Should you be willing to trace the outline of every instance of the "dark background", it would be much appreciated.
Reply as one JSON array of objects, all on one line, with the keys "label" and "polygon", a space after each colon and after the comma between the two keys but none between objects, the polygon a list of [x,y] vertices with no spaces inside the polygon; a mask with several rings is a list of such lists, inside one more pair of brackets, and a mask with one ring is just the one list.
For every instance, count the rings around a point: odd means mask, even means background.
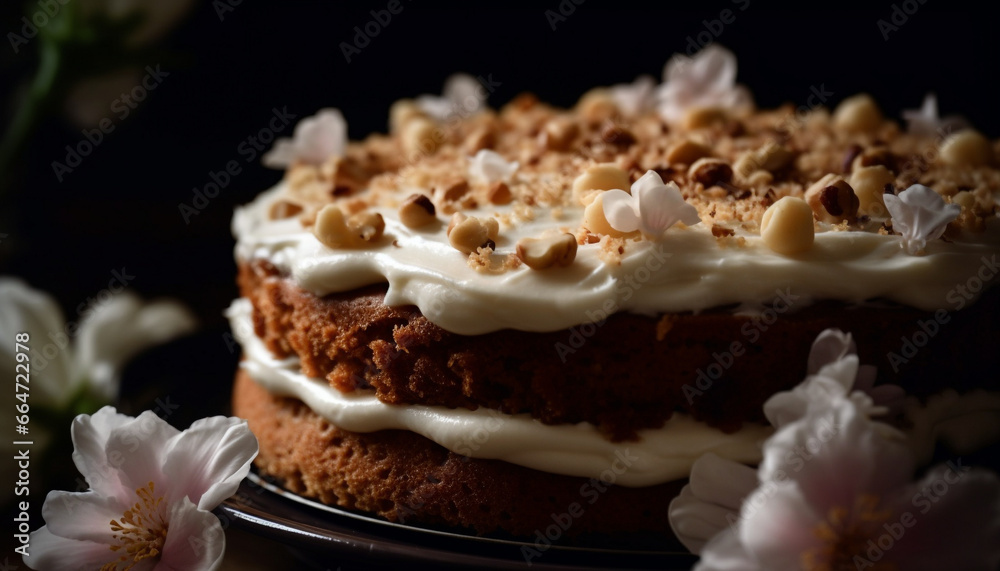
[{"label": "dark background", "polygon": [[[303,118],[326,106],[341,108],[353,139],[386,129],[388,108],[395,99],[439,92],[448,75],[462,71],[501,83],[488,101],[497,108],[527,90],[556,105],[570,106],[590,87],[631,81],[641,73],[660,78],[668,57],[714,37],[738,55],[740,82],[751,88],[760,107],[805,103],[814,88],[833,93],[829,105],[864,90],[876,97],[887,116],[899,119],[901,109],[918,108],[926,91],[936,91],[943,114],[961,113],[991,138],[1000,137],[1000,116],[995,107],[1000,48],[995,15],[941,0],[871,3],[866,11],[803,11],[755,0],[701,2],[695,7],[649,10],[619,2],[548,0],[528,9],[438,7],[402,0],[402,10],[347,62],[341,47],[373,20],[371,10],[385,10],[389,0],[347,7],[343,3],[308,1],[260,2],[220,0],[200,2],[160,44],[164,54],[143,62],[170,74],[123,120],[108,100],[105,114],[116,128],[60,183],[51,164],[66,161],[66,145],[76,146],[84,136],[62,113],[52,113],[36,128],[15,170],[4,174],[7,189],[0,201],[0,269],[50,293],[62,304],[68,320],[79,319],[76,307],[105,288],[116,270],[134,275],[129,289],[147,298],[168,296],[180,299],[195,312],[203,325],[200,334],[143,356],[126,376],[124,412],[153,408],[155,394],[170,394],[188,402],[210,396],[199,408],[186,406],[171,421],[182,426],[199,416],[226,408],[226,387],[239,356],[226,341],[227,325],[221,313],[237,294],[230,222],[233,210],[279,180],[281,174],[240,153],[239,146],[268,125],[276,107]],[[3,123],[9,122],[16,91],[30,77],[37,60],[38,39],[15,55],[5,41],[0,47],[0,67],[6,99]],[[242,171],[187,224],[177,207],[192,203],[195,188],[202,189],[233,160]],[[24,9],[35,12],[37,1],[4,6],[2,33],[16,30]],[[885,39],[877,21],[898,22],[917,8]],[[736,18],[728,25],[719,21],[725,9]],[[279,134],[291,136],[291,125]]]}]

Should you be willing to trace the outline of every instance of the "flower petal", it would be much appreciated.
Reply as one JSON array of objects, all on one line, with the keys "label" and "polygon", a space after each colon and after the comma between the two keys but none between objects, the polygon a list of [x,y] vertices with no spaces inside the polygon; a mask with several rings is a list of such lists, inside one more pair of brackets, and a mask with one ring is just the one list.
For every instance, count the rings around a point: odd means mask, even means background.
[{"label": "flower petal", "polygon": [[298,161],[309,164],[319,165],[332,157],[342,156],[346,148],[348,135],[346,122],[341,112],[334,108],[323,108],[313,116],[305,118],[296,125],[292,139],[282,138],[277,140],[271,150],[262,156],[262,163],[268,168],[286,168]]},{"label": "flower petal", "polygon": [[99,395],[110,401],[117,397],[120,373],[126,362],[146,348],[164,342],[193,330],[196,322],[192,314],[179,303],[171,301],[159,301],[144,305],[138,297],[129,292],[125,292],[93,307],[81,322],[77,337],[77,358],[76,365],[86,376]]},{"label": "flower petal", "polygon": [[914,460],[909,450],[901,444],[887,440],[881,435],[877,427],[855,403],[841,396],[824,405],[812,406],[805,417],[782,428],[765,442],[763,459],[759,471],[761,482],[790,480],[797,483],[808,503],[821,513],[827,513],[832,506],[853,506],[854,499],[863,494],[881,495],[907,481],[913,473]]},{"label": "flower petal", "polygon": [[[670,184],[651,187],[647,186],[633,189],[633,196],[638,203],[638,210],[640,214],[640,229],[649,236],[657,237],[677,222],[682,221],[690,225],[696,224],[701,221],[696,208],[686,203],[676,185],[672,181]],[[654,171],[649,171],[647,175],[651,173],[655,175]]]},{"label": "flower petal", "polygon": [[500,154],[488,149],[482,149],[470,160],[469,172],[471,176],[489,184],[507,179],[518,169],[519,165],[517,161],[509,162]]},{"label": "flower petal", "polygon": [[602,205],[605,216],[612,228],[621,232],[631,232],[640,228],[640,219],[633,202],[633,197],[624,190],[612,189],[601,193]]},{"label": "flower petal", "polygon": [[426,114],[439,121],[444,121],[457,117],[466,117],[481,109],[484,105],[486,97],[486,91],[476,78],[466,74],[454,74],[447,79],[443,88],[442,96],[422,95],[416,99],[417,106]]},{"label": "flower petal", "polygon": [[110,465],[119,469],[122,486],[130,493],[153,482],[166,488],[172,487],[172,483],[166,482],[163,476],[163,468],[166,449],[170,439],[181,433],[151,411],[145,411],[138,417],[112,430],[108,440],[105,452]]},{"label": "flower petal", "polygon": [[128,506],[124,504],[117,498],[94,492],[75,493],[62,491],[50,491],[46,497],[42,509],[42,514],[50,532],[61,537],[110,545],[112,532],[109,523],[114,519],[120,519]]},{"label": "flower petal", "polygon": [[655,95],[656,82],[651,76],[643,75],[630,84],[618,84],[609,88],[610,96],[618,108],[624,115],[634,117],[640,115],[653,108],[655,104]]},{"label": "flower petal", "polygon": [[740,542],[738,537],[733,529],[726,529],[711,540],[701,552],[701,559],[692,571],[758,571],[762,568]]},{"label": "flower petal", "polygon": [[217,416],[196,421],[191,427],[170,441],[165,452],[164,474],[170,483],[170,497],[175,500],[186,496],[201,509],[210,510],[235,493],[240,483],[249,471],[251,462],[258,452],[257,438],[250,432],[246,420]]},{"label": "flower petal", "polygon": [[745,548],[764,569],[799,569],[802,554],[817,546],[819,540],[813,532],[818,522],[815,511],[801,492],[799,487],[790,482],[759,487],[746,501],[741,512],[743,518],[739,526],[738,537]]},{"label": "flower petal", "polygon": [[169,525],[166,539],[156,571],[182,571],[194,569],[208,571],[217,570],[221,565],[225,550],[225,534],[217,517],[209,511],[200,510],[185,497],[172,504],[169,513]]},{"label": "flower petal", "polygon": [[32,357],[31,378],[31,396],[32,406],[48,406],[59,409],[74,392],[76,379],[71,370],[71,348],[65,332],[66,326],[61,309],[52,297],[41,291],[32,288],[19,279],[0,277],[0,338],[7,340],[0,351],[0,365],[6,371],[13,371],[16,365],[14,340],[17,333],[26,332],[31,336],[31,346],[37,351],[48,344],[58,351],[51,357],[36,354]]},{"label": "flower petal", "polygon": [[689,484],[683,488],[681,494],[670,503],[668,510],[669,521],[676,534],[683,544],[694,553],[698,553],[713,536],[729,526],[730,522],[736,520],[743,499],[755,489],[758,483],[756,471],[749,467],[720,457],[712,453],[707,453],[698,458],[692,466]]},{"label": "flower petal", "polygon": [[133,420],[131,417],[117,413],[114,407],[106,406],[92,415],[79,415],[73,421],[71,432],[74,449],[72,457],[77,468],[94,491],[107,496],[118,496],[123,502],[130,492],[121,485],[119,469],[110,463],[106,452],[109,437],[114,430],[127,424]]},{"label": "flower petal", "polygon": [[856,345],[850,333],[846,333],[838,329],[829,328],[821,332],[816,338],[812,344],[807,363],[807,371],[809,375],[817,374],[823,366],[841,359],[849,354],[857,354]]},{"label": "flower petal", "polygon": [[1000,568],[1000,506],[1000,479],[995,473],[961,466],[960,462],[938,466],[900,495],[904,507],[913,517],[911,526],[903,526],[903,535],[886,555],[898,568],[920,570],[955,569],[991,571]]},{"label": "flower petal", "polygon": [[946,204],[941,196],[933,190],[920,184],[914,184],[897,195],[885,194],[884,199],[886,207],[892,219],[893,229],[899,232],[903,238],[901,244],[910,255],[919,254],[928,241],[940,238],[949,223],[960,215],[962,206],[955,204]]},{"label": "flower petal", "polygon": [[115,555],[106,544],[75,540],[54,535],[48,528],[44,526],[31,533],[29,555],[23,557],[23,562],[31,569],[46,571],[92,571],[115,559]]}]

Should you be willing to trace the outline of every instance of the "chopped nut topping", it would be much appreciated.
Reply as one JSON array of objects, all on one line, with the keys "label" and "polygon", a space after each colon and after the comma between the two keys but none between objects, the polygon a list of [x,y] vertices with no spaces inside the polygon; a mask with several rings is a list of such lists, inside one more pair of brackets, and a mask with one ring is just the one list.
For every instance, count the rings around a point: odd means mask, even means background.
[{"label": "chopped nut topping", "polygon": [[589,204],[584,201],[584,197],[590,195],[589,191],[619,189],[629,191],[631,184],[628,173],[613,163],[600,163],[589,167],[573,181],[573,194],[576,201],[582,204]]},{"label": "chopped nut topping", "polygon": [[465,179],[456,179],[448,182],[437,189],[438,196],[440,201],[449,202],[457,202],[470,191],[470,187],[468,183]]},{"label": "chopped nut topping", "polygon": [[421,117],[417,117],[406,123],[403,127],[401,138],[403,149],[408,159],[412,161],[416,158],[433,154],[443,141],[443,135],[431,120]]},{"label": "chopped nut topping", "polygon": [[872,216],[882,216],[886,214],[883,197],[886,185],[892,185],[897,178],[887,169],[881,165],[854,169],[850,179],[850,185],[853,189],[859,201],[859,212]]},{"label": "chopped nut topping", "polygon": [[723,227],[716,224],[713,224],[711,228],[712,235],[718,238],[732,236],[736,233],[733,229]]},{"label": "chopped nut topping", "polygon": [[385,226],[384,220],[380,213],[366,212],[361,212],[349,217],[347,224],[348,228],[352,230],[354,236],[365,242],[370,242],[378,240],[383,234]]},{"label": "chopped nut topping", "polygon": [[497,181],[490,186],[487,193],[488,200],[493,204],[502,205],[510,203],[513,198],[512,193],[507,184],[502,181]]},{"label": "chopped nut topping", "polygon": [[437,220],[435,207],[431,200],[425,195],[421,194],[411,194],[400,208],[399,213],[400,221],[406,226],[410,228],[420,228]]},{"label": "chopped nut topping", "polygon": [[853,188],[845,181],[834,175],[828,175],[806,190],[805,199],[811,207],[816,218],[821,221],[833,224],[838,224],[842,222],[850,222],[856,219],[860,202]]},{"label": "chopped nut topping", "polygon": [[805,251],[811,248],[814,241],[814,226],[812,209],[804,200],[794,197],[785,197],[779,200],[764,213],[761,223],[761,236],[766,245],[774,251],[784,255],[794,255]]},{"label": "chopped nut topping", "polygon": [[480,247],[494,249],[500,226],[495,218],[487,218],[467,217],[457,212],[449,225],[448,233],[449,243],[458,250],[466,254],[472,253]]},{"label": "chopped nut topping", "polygon": [[946,164],[958,167],[977,167],[992,163],[994,159],[994,152],[989,140],[976,131],[967,129],[959,132],[946,139],[941,147],[940,154],[941,160]]},{"label": "chopped nut topping", "polygon": [[269,219],[274,220],[285,219],[300,214],[303,210],[301,205],[285,200],[279,200],[271,204],[269,211]]},{"label": "chopped nut topping", "polygon": [[833,123],[836,128],[855,133],[871,132],[882,124],[882,114],[872,97],[866,94],[860,94],[843,100],[837,107],[833,115]]},{"label": "chopped nut topping", "polygon": [[729,117],[724,109],[709,107],[700,107],[689,110],[684,117],[682,124],[686,129],[690,130],[708,127],[715,124],[726,124]]},{"label": "chopped nut topping", "polygon": [[532,238],[523,238],[519,240],[516,247],[517,255],[529,268],[539,270],[554,266],[569,266],[575,258],[577,251],[577,241],[575,235],[564,233],[554,237],[536,239]]},{"label": "chopped nut topping", "polygon": [[706,146],[690,140],[686,139],[671,147],[667,152],[666,159],[670,164],[681,163],[689,165],[701,158],[709,156],[712,154],[710,149]]},{"label": "chopped nut topping", "polygon": [[559,151],[565,151],[570,149],[572,143],[579,133],[579,127],[569,119],[563,118],[557,118],[546,123],[540,135],[541,144],[549,149]]},{"label": "chopped nut topping", "polygon": [[628,147],[636,143],[636,138],[630,131],[612,122],[608,122],[601,133],[601,139],[606,143],[621,147]]},{"label": "chopped nut topping", "polygon": [[733,170],[726,162],[720,159],[710,158],[701,158],[691,165],[688,171],[689,178],[707,187],[731,182],[733,175]]}]

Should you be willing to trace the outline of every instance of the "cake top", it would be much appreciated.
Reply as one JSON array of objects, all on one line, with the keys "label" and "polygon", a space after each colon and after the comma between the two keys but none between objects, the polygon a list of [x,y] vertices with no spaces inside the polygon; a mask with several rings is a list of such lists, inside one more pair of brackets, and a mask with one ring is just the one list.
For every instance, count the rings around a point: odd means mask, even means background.
[{"label": "cake top", "polygon": [[881,298],[925,309],[954,308],[951,291],[999,251],[997,144],[957,120],[939,120],[932,96],[919,111],[905,113],[906,127],[884,117],[871,97],[862,94],[842,100],[832,113],[817,104],[832,95],[819,90],[806,106],[756,110],[746,89],[736,84],[735,56],[713,45],[693,58],[676,57],[667,64],[663,85],[643,76],[631,84],[591,90],[568,111],[550,106],[525,93],[495,112],[485,105],[486,86],[469,76],[455,76],[446,85],[444,95],[397,101],[390,110],[390,132],[348,143],[343,115],[327,109],[297,126],[294,139],[280,142],[264,161],[288,168],[283,182],[237,214],[234,224],[241,258],[266,257],[308,290],[322,294],[388,281],[387,304],[416,304],[431,321],[456,333],[471,334],[501,329],[558,330],[623,309],[643,313],[698,311],[727,306],[746,309],[783,295],[859,303]]}]

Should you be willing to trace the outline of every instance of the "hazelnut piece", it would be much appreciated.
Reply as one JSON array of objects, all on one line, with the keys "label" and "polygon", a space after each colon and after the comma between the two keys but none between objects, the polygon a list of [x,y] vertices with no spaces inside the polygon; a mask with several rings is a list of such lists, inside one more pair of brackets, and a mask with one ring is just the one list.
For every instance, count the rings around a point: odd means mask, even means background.
[{"label": "hazelnut piece", "polygon": [[793,197],[783,197],[766,210],[761,221],[761,236],[766,245],[774,251],[784,255],[794,255],[805,251],[811,248],[814,241],[814,229],[813,212],[808,203],[801,198]]},{"label": "hazelnut piece", "polygon": [[712,107],[696,107],[688,111],[685,115],[682,122],[683,127],[690,130],[708,127],[714,124],[724,124],[728,120],[728,116],[724,109]]},{"label": "hazelnut piece", "polygon": [[867,94],[859,94],[843,100],[836,108],[833,115],[833,123],[835,127],[852,133],[863,133],[875,130],[882,123],[882,114],[873,98]]},{"label": "hazelnut piece", "polygon": [[351,230],[354,237],[366,242],[370,242],[378,240],[383,234],[385,226],[384,220],[381,214],[368,211],[364,211],[353,215],[347,220],[347,227]]},{"label": "hazelnut piece", "polygon": [[442,141],[440,139],[441,135],[432,121],[423,117],[415,117],[405,124],[402,129],[401,137],[403,149],[409,158],[415,155],[431,155],[436,151]]},{"label": "hazelnut piece", "polygon": [[826,184],[816,184],[805,193],[805,199],[812,209],[816,219],[827,223],[836,224],[846,221],[853,221],[857,216],[859,200],[851,186],[842,179],[837,178]]},{"label": "hazelnut piece", "polygon": [[573,141],[579,133],[579,127],[571,120],[567,118],[555,118],[546,123],[540,135],[541,142],[547,149],[558,151],[565,151],[569,149]]},{"label": "hazelnut piece", "polygon": [[399,213],[400,221],[406,226],[410,228],[417,228],[422,227],[436,220],[436,212],[435,207],[431,200],[425,195],[421,194],[411,194],[400,208]]},{"label": "hazelnut piece", "polygon": [[487,198],[492,204],[501,205],[507,204],[511,202],[513,198],[512,192],[507,184],[502,181],[497,181],[490,186],[487,192]]},{"label": "hazelnut piece", "polygon": [[958,132],[945,140],[940,149],[940,156],[943,162],[949,165],[959,167],[974,167],[986,165],[993,162],[994,152],[991,144],[988,139],[978,132],[970,129],[966,129]]},{"label": "hazelnut piece", "polygon": [[665,157],[669,164],[680,163],[690,165],[700,158],[708,156],[712,154],[710,149],[706,146],[690,140],[686,139],[674,145],[668,151]]},{"label": "hazelnut piece", "polygon": [[731,182],[733,175],[733,170],[724,160],[713,158],[701,158],[691,165],[688,171],[688,177],[696,182],[700,183],[707,188],[722,183],[727,183]]},{"label": "hazelnut piece", "polygon": [[600,163],[588,167],[586,171],[575,179],[572,187],[574,199],[581,203],[584,195],[590,194],[586,191],[619,189],[629,192],[631,184],[628,173],[613,163]]},{"label": "hazelnut piece", "polygon": [[884,216],[886,212],[883,197],[886,185],[895,183],[896,177],[883,165],[872,166],[853,169],[849,182],[859,200],[859,212],[872,216]]},{"label": "hazelnut piece", "polygon": [[460,213],[456,213],[449,224],[448,235],[449,243],[456,249],[466,254],[474,252],[481,247],[486,247],[496,240],[499,230],[499,224],[495,218],[487,218],[467,217]]},{"label": "hazelnut piece", "polygon": [[575,235],[564,233],[557,236],[537,239],[531,238],[523,238],[518,241],[516,249],[517,257],[529,267],[535,270],[539,270],[554,266],[568,266],[574,261],[577,251],[577,241]]}]

